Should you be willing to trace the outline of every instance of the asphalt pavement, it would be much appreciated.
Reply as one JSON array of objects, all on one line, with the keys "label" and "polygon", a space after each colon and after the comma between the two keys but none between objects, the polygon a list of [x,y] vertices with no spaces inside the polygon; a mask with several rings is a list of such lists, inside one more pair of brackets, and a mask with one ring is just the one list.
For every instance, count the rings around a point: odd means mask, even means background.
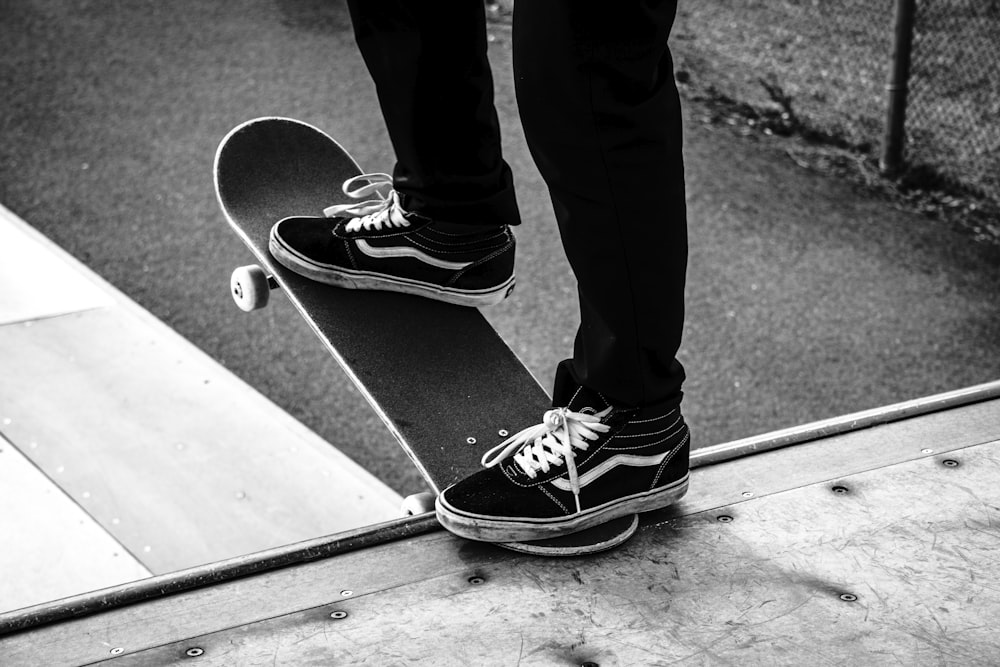
[{"label": "asphalt pavement", "polygon": [[[318,125],[336,137],[370,170],[390,170],[393,157],[370,82],[354,45],[344,3],[315,0],[259,0],[102,3],[38,0],[0,6],[0,201],[160,318],[402,493],[422,489],[419,477],[344,374],[281,297],[265,310],[247,316],[232,305],[227,286],[232,268],[251,259],[216,207],[211,170],[215,147],[231,126],[264,114],[290,116]],[[687,324],[681,358],[688,370],[685,408],[697,447],[1000,378],[1000,251],[944,224],[901,210],[851,184],[800,168],[778,144],[700,123],[695,103],[687,104],[686,147],[691,243]],[[525,224],[519,230],[519,287],[513,299],[485,313],[534,373],[547,385],[556,363],[569,354],[577,317],[574,280],[563,256],[547,195],[524,145],[513,95],[509,28],[493,25],[491,49],[506,156],[514,171]]]}]

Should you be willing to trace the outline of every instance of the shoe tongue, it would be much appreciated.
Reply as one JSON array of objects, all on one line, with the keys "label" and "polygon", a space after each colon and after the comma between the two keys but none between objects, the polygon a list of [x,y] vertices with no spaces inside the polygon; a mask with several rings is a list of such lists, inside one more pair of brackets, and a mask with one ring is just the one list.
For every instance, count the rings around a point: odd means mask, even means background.
[{"label": "shoe tongue", "polygon": [[391,222],[397,227],[405,227],[410,225],[410,223],[405,216],[406,212],[402,210],[402,208],[397,205],[393,205],[389,211],[389,217]]},{"label": "shoe tongue", "polygon": [[572,412],[596,414],[612,406],[600,393],[581,385],[577,386],[561,395],[557,392],[553,400],[553,407],[566,407]]},{"label": "shoe tongue", "polygon": [[610,407],[610,403],[599,393],[581,384],[575,376],[571,360],[565,360],[558,365],[555,377],[552,406],[556,408],[565,407],[574,412],[591,412],[596,413]]}]

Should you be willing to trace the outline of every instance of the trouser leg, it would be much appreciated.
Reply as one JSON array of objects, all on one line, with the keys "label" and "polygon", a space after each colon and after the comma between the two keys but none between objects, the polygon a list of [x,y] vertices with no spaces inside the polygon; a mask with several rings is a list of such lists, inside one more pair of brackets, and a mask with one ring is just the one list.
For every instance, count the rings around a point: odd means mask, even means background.
[{"label": "trouser leg", "polygon": [[397,159],[393,174],[395,188],[403,197],[403,208],[449,222],[481,224],[517,224],[519,220],[511,173],[501,154],[499,125],[493,102],[493,82],[488,60],[484,2],[480,0],[436,0],[427,3],[408,0],[349,0],[356,40],[376,86],[379,102]]},{"label": "trouser leg", "polygon": [[681,113],[667,41],[677,2],[529,0],[514,5],[514,65],[519,108],[529,148],[549,188],[566,253],[578,281],[581,321],[569,370],[577,381],[624,405],[648,405],[679,398],[684,372],[676,357],[683,325],[687,238],[681,138]]}]

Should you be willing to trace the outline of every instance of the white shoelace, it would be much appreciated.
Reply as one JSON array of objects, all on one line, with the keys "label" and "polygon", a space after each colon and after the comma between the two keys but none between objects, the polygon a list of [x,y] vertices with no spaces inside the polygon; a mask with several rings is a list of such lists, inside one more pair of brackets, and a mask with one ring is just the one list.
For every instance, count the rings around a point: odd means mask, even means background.
[{"label": "white shoelace", "polygon": [[353,177],[344,182],[342,187],[343,193],[352,199],[361,200],[374,194],[376,198],[355,203],[335,205],[324,209],[324,216],[329,217],[343,216],[352,218],[345,228],[348,233],[371,229],[380,230],[383,226],[392,227],[407,227],[411,224],[403,216],[398,194],[392,187],[393,181],[390,175],[383,173],[369,173]]},{"label": "white shoelace", "polygon": [[566,462],[571,488],[574,494],[577,512],[581,511],[579,496],[580,489],[575,461],[575,450],[586,451],[589,447],[589,442],[598,438],[600,433],[605,433],[611,428],[600,420],[611,411],[611,407],[597,414],[576,413],[563,407],[546,411],[541,424],[529,427],[512,436],[484,454],[481,464],[487,468],[495,466],[512,455],[515,463],[533,480],[539,472],[547,473],[553,465],[560,465]]}]

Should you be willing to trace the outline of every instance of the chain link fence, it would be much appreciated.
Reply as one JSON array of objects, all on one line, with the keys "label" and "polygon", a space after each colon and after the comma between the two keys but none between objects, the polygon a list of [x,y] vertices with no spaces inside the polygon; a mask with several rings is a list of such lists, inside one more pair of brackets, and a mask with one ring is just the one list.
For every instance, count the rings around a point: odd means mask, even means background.
[{"label": "chain link fence", "polygon": [[1000,0],[918,0],[917,5],[907,116],[907,160],[912,164],[928,164],[946,176],[1000,202]]},{"label": "chain link fence", "polygon": [[[756,108],[777,108],[798,125],[833,142],[878,156],[887,122],[887,81],[892,64],[895,0],[691,0],[680,3],[673,41],[678,70],[693,86]],[[941,182],[1000,202],[1000,0],[917,0],[906,128],[905,162],[910,172],[932,187]]]}]

